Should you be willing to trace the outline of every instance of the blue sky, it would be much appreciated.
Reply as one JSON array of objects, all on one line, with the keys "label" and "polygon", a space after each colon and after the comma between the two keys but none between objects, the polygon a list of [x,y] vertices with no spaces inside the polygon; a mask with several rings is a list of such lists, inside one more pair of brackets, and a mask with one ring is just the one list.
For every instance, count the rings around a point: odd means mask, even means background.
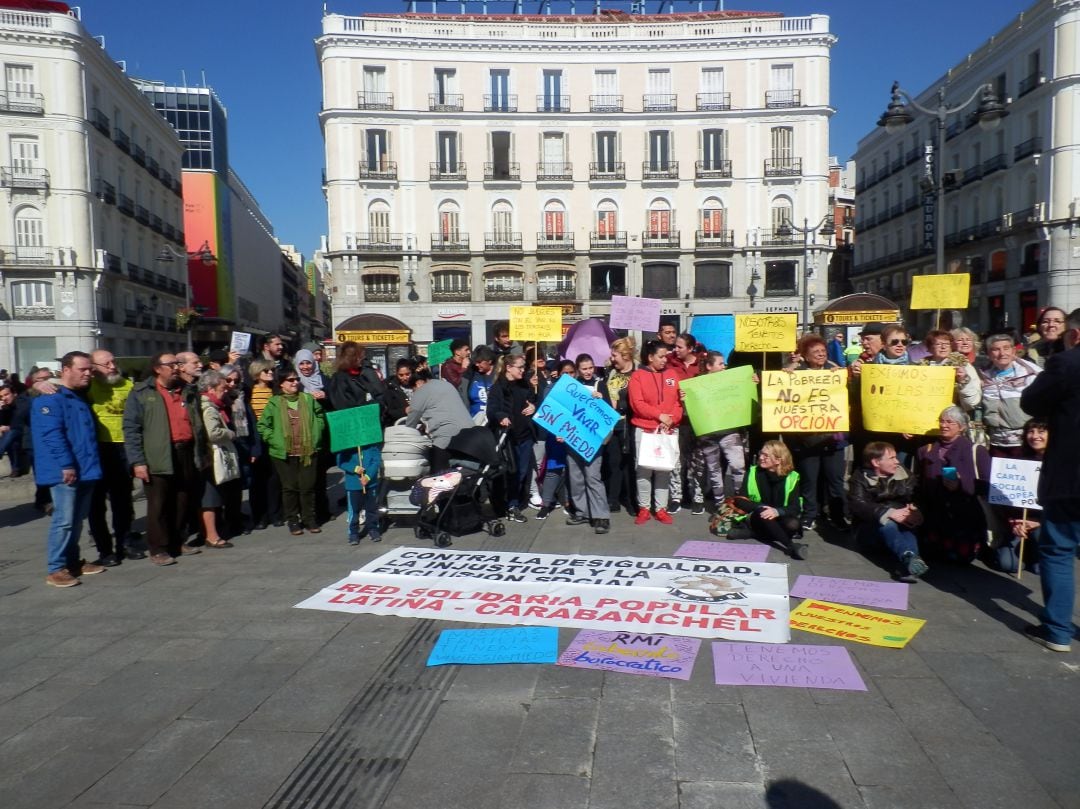
[{"label": "blue sky", "polygon": [[[230,158],[234,168],[256,196],[282,242],[293,243],[309,258],[326,229],[326,209],[320,186],[324,155],[317,115],[320,104],[320,82],[313,41],[319,35],[323,0],[185,0],[176,3],[159,0],[75,0],[91,35],[104,35],[108,52],[115,60],[124,60],[131,75],[178,84],[183,70],[190,84],[200,83],[203,73],[228,109]],[[920,91],[1008,23],[1029,4],[1005,0],[908,0],[900,4],[879,0],[727,0],[727,10],[779,11],[787,15],[826,14],[838,39],[831,56],[831,100],[836,111],[831,128],[831,153],[846,160],[886,106],[890,84],[896,78],[910,91]],[[392,0],[326,0],[330,12],[356,14],[366,11],[402,11],[406,5]],[[524,9],[535,12],[540,3],[530,0]],[[579,0],[579,9],[591,8],[591,0]]]}]

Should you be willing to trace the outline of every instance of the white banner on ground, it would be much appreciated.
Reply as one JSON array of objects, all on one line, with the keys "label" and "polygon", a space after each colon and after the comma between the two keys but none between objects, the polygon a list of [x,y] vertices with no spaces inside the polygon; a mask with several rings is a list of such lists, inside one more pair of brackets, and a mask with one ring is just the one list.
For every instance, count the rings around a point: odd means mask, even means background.
[{"label": "white banner on ground", "polygon": [[679,559],[398,548],[378,558],[296,606],[300,608],[496,624],[558,626],[779,643],[789,640],[787,565],[764,563],[720,562]]}]

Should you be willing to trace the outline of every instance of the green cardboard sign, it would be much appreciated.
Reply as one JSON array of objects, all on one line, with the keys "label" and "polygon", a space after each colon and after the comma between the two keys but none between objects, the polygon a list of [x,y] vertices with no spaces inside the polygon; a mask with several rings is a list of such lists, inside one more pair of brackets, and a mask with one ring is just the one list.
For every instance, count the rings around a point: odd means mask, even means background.
[{"label": "green cardboard sign", "polygon": [[327,412],[326,416],[330,432],[330,449],[334,452],[383,442],[383,435],[378,404],[368,404],[343,410]]},{"label": "green cardboard sign", "polygon": [[453,341],[450,339],[429,343],[427,355],[429,368],[434,369],[452,357],[450,346]]},{"label": "green cardboard sign", "polygon": [[724,430],[729,430],[748,425],[752,422],[755,403],[759,400],[757,384],[753,381],[753,367],[741,366],[714,373],[708,373],[682,381],[679,388],[687,393],[683,403],[695,434],[700,436]]}]

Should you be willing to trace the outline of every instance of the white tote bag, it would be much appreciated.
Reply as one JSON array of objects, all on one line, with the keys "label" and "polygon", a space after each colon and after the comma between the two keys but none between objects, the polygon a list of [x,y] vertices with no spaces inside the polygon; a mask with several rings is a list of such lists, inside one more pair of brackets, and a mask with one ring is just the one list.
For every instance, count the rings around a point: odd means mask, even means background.
[{"label": "white tote bag", "polygon": [[675,469],[679,459],[678,433],[663,433],[658,431],[654,432],[642,432],[637,458],[637,467],[658,471],[671,471]]}]

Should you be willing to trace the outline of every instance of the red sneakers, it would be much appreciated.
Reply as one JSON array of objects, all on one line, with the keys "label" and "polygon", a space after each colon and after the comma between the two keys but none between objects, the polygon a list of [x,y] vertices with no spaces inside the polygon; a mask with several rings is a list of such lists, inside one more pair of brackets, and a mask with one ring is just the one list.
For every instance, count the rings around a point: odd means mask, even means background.
[{"label": "red sneakers", "polygon": [[643,509],[639,509],[638,513],[635,519],[635,525],[642,525],[648,522],[650,518],[650,513],[648,509],[641,508]]},{"label": "red sneakers", "polygon": [[658,509],[655,514],[655,519],[660,522],[669,525],[674,523],[672,518],[666,509]]}]

